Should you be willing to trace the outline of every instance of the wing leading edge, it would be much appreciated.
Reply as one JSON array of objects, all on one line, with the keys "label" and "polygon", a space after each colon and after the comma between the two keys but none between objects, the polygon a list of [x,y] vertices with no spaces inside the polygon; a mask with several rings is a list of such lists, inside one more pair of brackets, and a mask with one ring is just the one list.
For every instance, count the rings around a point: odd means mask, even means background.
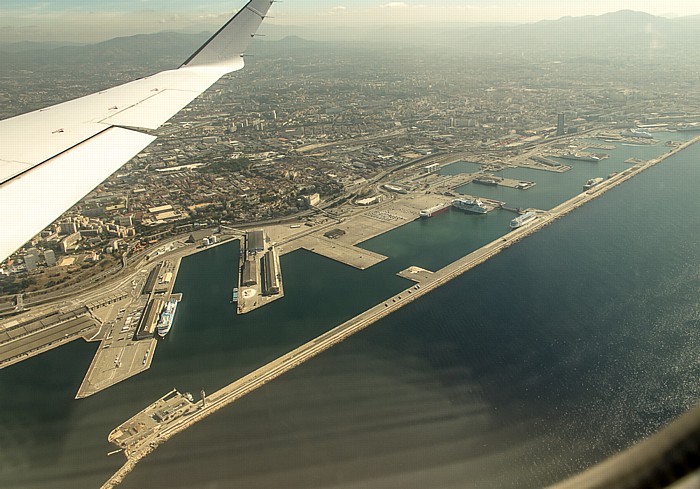
[{"label": "wing leading edge", "polygon": [[223,76],[244,67],[243,54],[266,15],[274,0],[251,0],[178,69],[166,71],[106,90],[47,108],[0,121],[0,248],[0,260],[4,260],[152,142],[156,138],[137,130],[158,128]]}]

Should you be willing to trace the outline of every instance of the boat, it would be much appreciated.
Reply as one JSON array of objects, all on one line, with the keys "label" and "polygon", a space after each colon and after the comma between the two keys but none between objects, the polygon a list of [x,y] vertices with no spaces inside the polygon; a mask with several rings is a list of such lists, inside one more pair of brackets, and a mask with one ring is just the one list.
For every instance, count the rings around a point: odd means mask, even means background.
[{"label": "boat", "polygon": [[681,126],[676,129],[676,131],[681,132],[689,132],[700,131],[700,124],[696,123],[691,123],[693,124],[689,124]]},{"label": "boat", "polygon": [[627,137],[640,138],[649,139],[653,139],[653,135],[651,133],[635,129],[629,129],[631,130],[626,130],[621,132],[621,136]]},{"label": "boat", "polygon": [[589,179],[583,187],[583,190],[588,190],[593,187],[599,184],[603,181],[603,178],[597,177],[598,178]]},{"label": "boat", "polygon": [[237,287],[233,289],[232,303],[237,303],[238,301],[238,296],[239,292]]},{"label": "boat", "polygon": [[510,226],[513,229],[515,229],[525,225],[533,221],[539,217],[535,212],[530,211],[523,214],[516,218],[511,221]]},{"label": "boat", "polygon": [[456,199],[452,201],[452,206],[457,209],[477,214],[487,214],[487,209],[479,199]]},{"label": "boat", "polygon": [[480,177],[473,180],[473,183],[490,186],[497,186],[499,185],[499,181],[494,178]]},{"label": "boat", "polygon": [[571,153],[565,154],[560,156],[560,158],[568,160],[578,161],[593,162],[600,162],[607,155],[591,154],[586,154]]},{"label": "boat", "polygon": [[421,210],[419,214],[421,218],[427,218],[432,217],[441,213],[449,209],[451,204],[449,203],[441,203],[429,208]]},{"label": "boat", "polygon": [[172,326],[178,302],[177,300],[171,299],[166,304],[161,313],[159,320],[157,324],[157,331],[158,335],[162,338],[166,336],[170,330]]}]

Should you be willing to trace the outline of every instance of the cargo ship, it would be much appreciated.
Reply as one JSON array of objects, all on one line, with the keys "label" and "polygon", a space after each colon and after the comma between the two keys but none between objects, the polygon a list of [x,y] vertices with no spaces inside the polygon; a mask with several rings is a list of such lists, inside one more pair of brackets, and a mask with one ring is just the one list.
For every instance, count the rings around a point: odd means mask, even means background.
[{"label": "cargo ship", "polygon": [[514,229],[518,228],[533,221],[539,217],[535,212],[526,212],[526,213],[516,218],[511,221],[510,226],[513,230]]},{"label": "cargo ship", "polygon": [[166,336],[170,330],[172,326],[178,302],[177,300],[171,299],[166,304],[160,316],[159,320],[157,324],[157,331],[158,335],[162,338]]},{"label": "cargo ship", "polygon": [[457,209],[460,210],[477,214],[487,214],[487,209],[479,199],[456,199],[452,201],[452,206]]},{"label": "cargo ship", "polygon": [[593,187],[599,184],[603,181],[603,178],[597,177],[598,178],[589,179],[583,187],[583,190],[588,190]]},{"label": "cargo ship", "polygon": [[429,208],[421,210],[419,214],[421,218],[428,218],[442,213],[449,209],[451,204],[449,203],[441,203]]}]

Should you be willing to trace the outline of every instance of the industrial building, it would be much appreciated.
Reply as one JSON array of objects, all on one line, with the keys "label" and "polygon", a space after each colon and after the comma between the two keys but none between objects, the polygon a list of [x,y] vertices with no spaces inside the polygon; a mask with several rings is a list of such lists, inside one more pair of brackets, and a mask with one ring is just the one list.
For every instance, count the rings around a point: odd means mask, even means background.
[{"label": "industrial building", "polygon": [[428,165],[424,167],[423,168],[423,173],[430,174],[438,172],[441,166],[437,163],[433,163],[435,164]]},{"label": "industrial building", "polygon": [[251,231],[246,234],[246,243],[247,253],[250,255],[255,254],[259,252],[264,251],[265,247],[265,235],[264,231],[260,230]]},{"label": "industrial building", "polygon": [[263,281],[262,286],[262,291],[263,295],[275,295],[280,293],[280,275],[277,263],[277,256],[274,248],[265,254],[262,260],[262,277]]},{"label": "industrial building", "polygon": [[142,294],[149,295],[153,292],[163,265],[160,261],[151,271],[143,287]]},{"label": "industrial building", "polygon": [[161,311],[164,305],[164,300],[155,297],[147,306],[136,333],[135,340],[142,340],[154,337]]},{"label": "industrial building", "polygon": [[258,275],[259,265],[258,267],[259,260],[254,256],[246,259],[243,266],[241,280],[241,285],[246,286],[254,286],[258,284]]}]

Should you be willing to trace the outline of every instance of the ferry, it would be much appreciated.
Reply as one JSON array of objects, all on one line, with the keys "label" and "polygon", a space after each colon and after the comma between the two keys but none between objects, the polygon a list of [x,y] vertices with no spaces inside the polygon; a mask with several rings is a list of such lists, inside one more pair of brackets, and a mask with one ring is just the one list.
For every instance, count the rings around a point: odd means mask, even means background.
[{"label": "ferry", "polygon": [[603,178],[598,177],[598,178],[589,179],[583,187],[583,190],[588,190],[595,186],[599,184],[603,181]]},{"label": "ferry", "polygon": [[497,186],[499,185],[499,181],[494,178],[480,177],[479,177],[475,179],[474,178],[473,183],[490,186]]},{"label": "ferry", "polygon": [[515,229],[525,225],[533,221],[539,217],[535,212],[527,212],[512,220],[510,224],[511,229]]},{"label": "ferry", "polygon": [[459,210],[477,214],[487,214],[487,209],[479,199],[456,199],[452,201],[452,206]]},{"label": "ferry", "polygon": [[161,313],[160,318],[157,324],[157,331],[159,336],[163,338],[167,335],[170,330],[172,326],[178,302],[177,300],[171,299],[166,304],[162,312]]},{"label": "ferry", "polygon": [[559,157],[563,159],[577,161],[592,162],[597,163],[604,159],[608,155],[600,154],[585,154],[573,153],[569,153],[559,156]]},{"label": "ferry", "polygon": [[629,129],[631,130],[622,131],[620,136],[648,139],[653,139],[653,135],[652,134],[648,132],[635,129]]},{"label": "ferry", "polygon": [[429,208],[421,210],[419,214],[420,218],[427,218],[432,217],[446,211],[450,208],[451,203],[441,203]]}]

